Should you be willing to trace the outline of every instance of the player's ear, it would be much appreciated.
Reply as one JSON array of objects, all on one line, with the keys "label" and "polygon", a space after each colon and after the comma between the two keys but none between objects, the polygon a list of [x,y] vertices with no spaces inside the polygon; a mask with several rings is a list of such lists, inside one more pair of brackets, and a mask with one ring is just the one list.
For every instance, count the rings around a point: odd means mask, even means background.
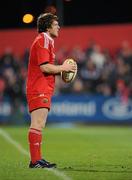
[{"label": "player's ear", "polygon": [[47,32],[51,32],[50,31],[51,28],[47,28],[47,30],[46,28]]}]

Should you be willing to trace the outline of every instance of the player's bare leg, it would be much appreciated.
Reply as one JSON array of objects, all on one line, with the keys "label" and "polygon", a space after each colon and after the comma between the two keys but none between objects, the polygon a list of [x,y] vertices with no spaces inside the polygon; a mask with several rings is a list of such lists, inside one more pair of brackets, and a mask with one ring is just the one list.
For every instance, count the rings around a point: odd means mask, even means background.
[{"label": "player's bare leg", "polygon": [[42,158],[41,151],[42,135],[42,130],[45,126],[47,118],[48,113],[48,109],[46,108],[42,108],[35,110],[31,112],[31,123],[29,131],[29,136],[28,136],[30,147],[30,151],[31,161],[29,165],[30,168],[51,168],[56,167],[56,164],[52,163],[50,163]]},{"label": "player's bare leg", "polygon": [[34,128],[39,130],[42,131],[42,130],[45,126],[47,118],[48,113],[48,109],[46,108],[40,108],[31,112],[31,124],[30,128]]}]

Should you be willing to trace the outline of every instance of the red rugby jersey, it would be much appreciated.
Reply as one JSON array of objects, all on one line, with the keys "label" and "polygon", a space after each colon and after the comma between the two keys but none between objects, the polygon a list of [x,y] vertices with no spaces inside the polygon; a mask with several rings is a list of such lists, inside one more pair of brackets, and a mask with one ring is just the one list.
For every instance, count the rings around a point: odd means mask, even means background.
[{"label": "red rugby jersey", "polygon": [[28,68],[28,73],[26,86],[26,90],[27,96],[29,99],[37,95],[43,94],[46,93],[50,94],[53,93],[54,89],[55,79],[55,75],[51,75],[43,73],[40,69],[40,65],[46,63],[54,64],[55,55],[54,54],[54,40],[49,36],[45,33],[40,33],[35,39],[31,47],[30,52]]}]

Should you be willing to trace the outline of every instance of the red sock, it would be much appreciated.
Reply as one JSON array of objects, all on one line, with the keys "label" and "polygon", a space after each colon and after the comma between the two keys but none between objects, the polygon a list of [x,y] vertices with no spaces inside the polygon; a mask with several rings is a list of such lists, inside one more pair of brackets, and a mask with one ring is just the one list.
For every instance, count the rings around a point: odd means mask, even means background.
[{"label": "red sock", "polygon": [[33,128],[30,128],[29,131],[28,138],[30,151],[30,155],[32,163],[34,163],[38,160],[42,159],[41,154],[41,149],[42,135],[41,131]]}]

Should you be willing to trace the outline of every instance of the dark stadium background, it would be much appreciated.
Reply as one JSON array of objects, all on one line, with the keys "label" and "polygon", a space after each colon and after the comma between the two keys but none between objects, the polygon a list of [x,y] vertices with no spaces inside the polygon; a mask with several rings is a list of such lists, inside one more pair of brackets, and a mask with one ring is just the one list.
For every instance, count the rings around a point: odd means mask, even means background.
[{"label": "dark stadium background", "polygon": [[128,23],[132,22],[132,18],[131,3],[130,1],[107,1],[103,0],[99,1],[95,0],[90,1],[84,0],[86,1],[78,0],[34,0],[30,1],[20,0],[12,0],[14,1],[8,0],[6,0],[1,2],[0,9],[0,27],[1,29],[10,28],[20,28],[33,27],[37,26],[35,21],[32,23],[27,25],[27,24],[22,23],[22,16],[26,13],[31,12],[36,18],[42,11],[43,13],[47,6],[54,6],[57,8],[57,12],[60,16],[61,24],[65,26],[75,25],[96,24],[101,24],[122,23]]},{"label": "dark stadium background", "polygon": [[[59,78],[56,88],[57,99],[53,98],[53,110],[49,116],[49,120],[58,121],[63,121],[68,120],[74,122],[78,120],[95,123],[132,123],[132,104],[131,100],[132,96],[132,44],[132,17],[131,4],[128,0],[124,1],[106,1],[102,0],[98,1],[78,0],[33,0],[29,1],[21,0],[6,0],[1,2],[0,9],[0,94],[0,98],[4,99],[0,105],[0,122],[5,123],[13,124],[17,123],[22,124],[26,123],[29,118],[29,115],[27,111],[25,93],[25,85],[27,74],[27,69],[29,53],[29,48],[36,33],[36,20],[39,14],[48,11],[56,12],[59,17],[59,22],[61,26],[60,36],[56,42],[56,61],[61,64],[63,60],[68,57],[72,57],[78,61],[78,70],[77,77],[73,83],[69,85],[65,85]],[[31,13],[34,17],[34,21],[29,24],[23,24],[22,19],[26,13]],[[72,104],[64,103],[65,107],[62,106],[65,99],[70,99]],[[63,107],[64,112],[62,111],[58,111],[58,105]],[[95,73],[92,73],[90,64],[92,56],[92,67]],[[17,121],[18,115],[20,122]],[[92,75],[88,76],[90,71]],[[67,96],[61,97],[62,94]],[[127,102],[125,105],[122,103]],[[100,67],[100,61],[102,64]],[[75,116],[72,116],[73,112]]]}]

